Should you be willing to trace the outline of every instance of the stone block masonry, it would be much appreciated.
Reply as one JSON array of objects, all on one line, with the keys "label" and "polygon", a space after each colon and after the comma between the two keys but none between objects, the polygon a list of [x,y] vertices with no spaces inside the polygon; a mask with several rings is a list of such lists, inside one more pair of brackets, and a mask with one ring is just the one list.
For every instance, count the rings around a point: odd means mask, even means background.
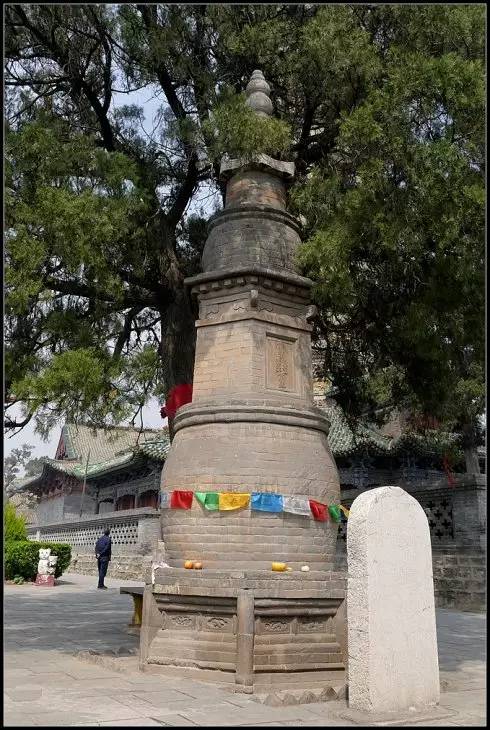
[{"label": "stone block masonry", "polygon": [[[152,560],[151,555],[117,554],[113,557],[109,564],[107,577],[120,579],[150,582],[151,578],[151,568]],[[83,575],[89,575],[98,576],[97,562],[95,556],[75,553],[72,558],[69,568],[69,572],[77,573]]]},{"label": "stone block masonry", "polygon": [[[286,210],[286,185],[294,174],[294,165],[261,155],[251,160],[224,160],[221,170],[227,189],[225,209],[212,218],[202,259],[203,273],[185,281],[199,308],[192,402],[179,409],[174,420],[174,439],[162,472],[162,491],[266,492],[309,497],[325,504],[339,502],[339,476],[327,440],[329,420],[314,404],[311,368],[310,280],[298,275],[296,255],[300,239],[298,224]],[[162,509],[162,533],[168,570],[155,572],[155,585],[145,590],[141,644],[141,665],[145,669],[168,665],[197,669],[231,674],[241,691],[256,691],[265,681],[296,681],[337,696],[331,682],[345,676],[345,643],[342,638],[344,586],[330,575],[337,536],[336,526],[288,514],[253,514],[250,509],[210,513],[195,502],[190,510]],[[255,71],[247,88],[248,102],[259,115],[272,108],[267,81]],[[271,562],[284,561],[296,569],[294,581],[283,573],[271,578]],[[193,575],[181,568],[188,558],[202,561],[205,569]],[[313,566],[308,578],[300,578],[299,568],[304,562]]]}]

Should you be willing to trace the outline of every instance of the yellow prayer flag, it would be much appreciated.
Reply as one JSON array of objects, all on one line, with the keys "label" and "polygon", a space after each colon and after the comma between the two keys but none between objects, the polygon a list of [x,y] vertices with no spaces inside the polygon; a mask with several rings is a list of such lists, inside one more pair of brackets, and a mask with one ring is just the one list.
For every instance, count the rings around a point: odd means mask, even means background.
[{"label": "yellow prayer flag", "polygon": [[347,519],[349,516],[350,510],[345,507],[341,505],[340,504],[340,508],[344,514]]},{"label": "yellow prayer flag", "polygon": [[250,499],[250,493],[219,493],[219,510],[233,510],[243,508],[248,506]]}]

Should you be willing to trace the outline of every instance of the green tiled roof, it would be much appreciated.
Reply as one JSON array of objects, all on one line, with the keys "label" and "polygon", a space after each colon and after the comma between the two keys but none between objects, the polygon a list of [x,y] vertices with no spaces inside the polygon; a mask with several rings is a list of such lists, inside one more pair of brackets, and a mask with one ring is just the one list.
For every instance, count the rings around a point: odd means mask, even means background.
[{"label": "green tiled roof", "polygon": [[389,451],[392,440],[364,424],[359,424],[355,431],[350,427],[341,408],[334,401],[330,400],[325,402],[321,407],[325,412],[330,421],[330,429],[328,437],[329,444],[334,457],[346,456],[352,454],[357,451],[368,450],[372,452],[381,454]]},{"label": "green tiled roof", "polygon": [[[87,470],[87,479],[98,477],[105,473],[118,469],[142,459],[149,459],[164,462],[170,447],[167,429],[151,430],[140,431],[136,429],[124,429],[124,435],[120,436],[122,429],[116,429],[120,432],[113,438],[107,438],[100,428],[97,433],[88,434],[89,427],[79,425],[77,447],[86,455],[90,445],[90,459]],[[81,479],[85,477],[86,461],[79,459],[70,458],[68,459],[46,459],[43,472],[38,475],[20,480],[16,480],[16,488],[20,491],[27,489],[43,478],[48,468]],[[65,440],[66,454],[73,454],[73,441],[69,426],[65,426],[62,435]],[[122,453],[113,453],[115,449],[128,442],[132,444]],[[97,439],[97,447],[93,451],[99,458],[95,463],[92,459],[92,447]],[[110,458],[100,458],[109,454]],[[138,444],[135,438],[139,437]]]},{"label": "green tiled roof", "polygon": [[139,450],[142,454],[157,461],[164,462],[170,449],[170,441],[167,435],[163,438],[157,439],[153,441],[148,441],[141,445],[140,444]]},{"label": "green tiled roof", "polygon": [[340,407],[333,400],[327,400],[321,407],[325,412],[331,423],[328,439],[334,458],[352,456],[357,453],[367,452],[373,456],[380,455],[386,455],[399,456],[405,454],[410,454],[422,456],[436,455],[442,458],[449,449],[453,449],[457,437],[453,434],[436,431],[427,431],[425,435],[409,432],[405,432],[396,438],[384,435],[378,430],[359,420],[354,430],[348,423]]},{"label": "green tiled roof", "polygon": [[111,460],[123,454],[129,453],[137,446],[161,437],[162,429],[146,429],[142,430],[129,426],[123,426],[100,428],[84,424],[69,424],[63,427],[61,437],[65,446],[66,458],[71,461],[76,460],[84,465],[90,452],[89,464],[98,464]]},{"label": "green tiled roof", "polygon": [[[133,462],[143,456],[158,461],[164,462],[170,447],[170,443],[167,435],[160,435],[160,438],[149,441],[145,441],[132,447],[130,451],[110,459],[105,460],[94,463],[89,463],[87,471],[87,479],[99,476],[103,473],[115,470]],[[78,462],[71,462],[60,460],[54,460],[50,459],[45,462],[52,468],[74,476],[83,479],[85,474],[85,464]]]},{"label": "green tiled roof", "polygon": [[[429,431],[425,437],[411,432],[402,434],[396,438],[384,435],[378,430],[365,423],[358,422],[355,430],[349,425],[342,410],[333,400],[329,399],[320,406],[330,420],[329,444],[335,458],[347,457],[366,452],[373,456],[380,455],[436,455],[441,457],[454,445],[455,435]],[[78,434],[77,447],[87,453],[89,445],[99,438],[99,448],[94,453],[103,456],[109,454],[110,458],[101,458],[95,463],[90,459],[87,474],[88,480],[123,467],[143,458],[162,463],[166,460],[170,447],[170,443],[167,429],[139,431],[126,429],[125,436],[112,439],[105,439],[100,430],[96,436],[87,434],[89,427],[78,427],[86,430]],[[83,460],[71,458],[62,460],[46,459],[43,473],[32,477],[16,480],[16,491],[22,491],[43,478],[46,469],[53,469],[83,480],[85,473],[85,464]],[[114,453],[116,447],[128,442],[133,444],[120,453]],[[71,449],[75,441],[68,426],[69,431],[65,432],[70,441]],[[140,435],[139,442],[136,443],[135,433]],[[113,449],[111,453],[108,443]]]},{"label": "green tiled roof", "polygon": [[[132,451],[118,457],[95,463],[89,463],[87,469],[87,478],[97,476],[102,472],[109,471],[127,464],[134,460],[135,453],[132,449]],[[47,459],[46,464],[53,469],[72,475],[78,478],[84,478],[86,465],[78,462],[63,460]]]}]

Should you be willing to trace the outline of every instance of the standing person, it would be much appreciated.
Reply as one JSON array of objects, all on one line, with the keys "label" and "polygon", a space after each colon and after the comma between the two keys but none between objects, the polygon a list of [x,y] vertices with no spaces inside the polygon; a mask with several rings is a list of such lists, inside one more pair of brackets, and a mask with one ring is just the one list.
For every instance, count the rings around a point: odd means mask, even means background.
[{"label": "standing person", "polygon": [[110,529],[106,528],[103,535],[97,541],[95,547],[95,552],[98,563],[98,575],[99,573],[98,589],[108,589],[104,584],[104,580],[108,569],[108,564],[111,559],[111,550],[112,542],[110,536]]}]

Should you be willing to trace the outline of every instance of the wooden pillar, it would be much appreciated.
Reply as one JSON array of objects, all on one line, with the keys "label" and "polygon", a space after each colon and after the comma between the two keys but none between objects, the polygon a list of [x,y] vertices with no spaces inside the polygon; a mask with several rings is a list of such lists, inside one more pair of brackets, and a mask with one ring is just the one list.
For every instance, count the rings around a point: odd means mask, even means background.
[{"label": "wooden pillar", "polygon": [[254,659],[254,596],[253,591],[245,589],[239,589],[237,599],[237,617],[238,621],[237,638],[237,653],[235,683],[240,686],[241,691],[247,693],[253,693]]}]

